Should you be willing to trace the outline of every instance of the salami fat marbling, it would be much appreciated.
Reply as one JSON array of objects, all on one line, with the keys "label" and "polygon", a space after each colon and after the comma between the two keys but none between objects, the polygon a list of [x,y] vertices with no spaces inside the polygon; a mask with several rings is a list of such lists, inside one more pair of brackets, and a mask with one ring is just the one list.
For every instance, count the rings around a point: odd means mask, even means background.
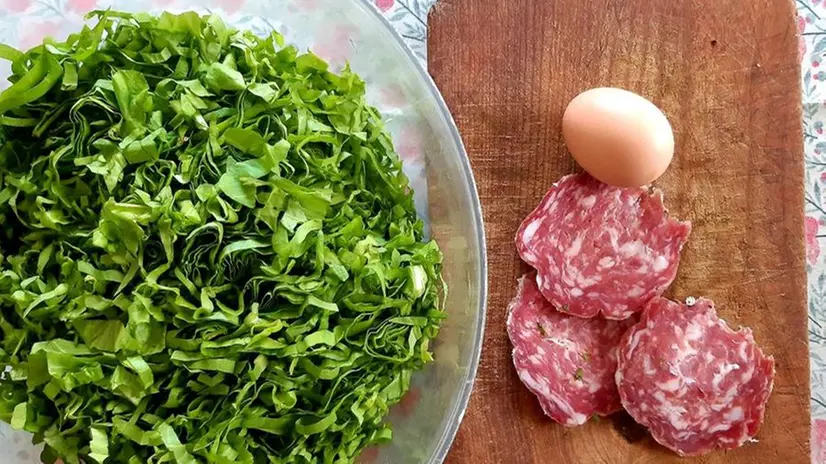
[{"label": "salami fat marbling", "polygon": [[536,395],[545,413],[554,420],[566,426],[581,425],[594,415],[604,416],[619,410],[621,406],[614,378],[617,365],[618,345],[623,334],[633,323],[635,318],[622,321],[607,320],[601,317],[586,319],[571,316],[558,312],[546,301],[537,288],[535,273],[531,272],[520,279],[516,296],[510,303],[507,324],[507,331],[513,346],[513,362],[520,379],[532,393]]},{"label": "salami fat marbling", "polygon": [[619,352],[616,380],[623,406],[636,421],[647,428],[655,440],[682,456],[700,455],[716,449],[732,449],[740,446],[753,438],[762,424],[767,400],[772,390],[774,374],[774,358],[765,356],[754,340],[750,329],[733,330],[717,316],[712,300],[699,299],[688,305],[657,297],[647,304],[640,321],[625,334]]},{"label": "salami fat marbling", "polygon": [[537,207],[522,223],[516,235],[516,246],[522,259],[537,271],[537,284],[545,298],[558,310],[574,316],[589,318],[600,314],[609,319],[624,319],[639,311],[647,301],[663,292],[676,276],[681,250],[691,230],[690,224],[670,218],[663,205],[662,194],[655,189],[613,187],[602,183],[585,174],[575,174],[564,177],[554,184]]}]

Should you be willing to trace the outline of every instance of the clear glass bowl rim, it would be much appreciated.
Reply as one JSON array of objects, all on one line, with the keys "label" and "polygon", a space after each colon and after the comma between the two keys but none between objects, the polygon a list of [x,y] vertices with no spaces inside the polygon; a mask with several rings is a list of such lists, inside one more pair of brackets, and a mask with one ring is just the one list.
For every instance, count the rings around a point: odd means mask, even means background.
[{"label": "clear glass bowl rim", "polygon": [[451,410],[445,412],[449,419],[447,427],[442,431],[442,436],[431,458],[431,463],[440,463],[444,461],[457,433],[468,405],[477,371],[481,354],[484,335],[487,306],[487,258],[485,232],[482,211],[475,180],[467,153],[457,127],[445,101],[432,78],[395,30],[392,25],[369,0],[356,0],[380,23],[384,26],[395,42],[396,47],[404,54],[415,70],[421,83],[427,88],[438,108],[443,122],[448,128],[451,134],[455,150],[461,155],[460,163],[462,167],[464,188],[472,206],[473,221],[478,247],[477,252],[480,258],[479,272],[476,277],[479,283],[476,331],[473,335],[472,359],[469,360],[465,381],[462,385],[461,390],[455,393]]}]

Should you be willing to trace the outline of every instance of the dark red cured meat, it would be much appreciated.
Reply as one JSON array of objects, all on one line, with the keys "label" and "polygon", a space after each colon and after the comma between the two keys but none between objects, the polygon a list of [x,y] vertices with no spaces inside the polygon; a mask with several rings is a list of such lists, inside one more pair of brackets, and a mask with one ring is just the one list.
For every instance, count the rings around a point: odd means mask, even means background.
[{"label": "dark red cured meat", "polygon": [[585,174],[565,176],[551,188],[536,209],[523,221],[516,235],[516,246],[522,259],[538,271],[537,282],[544,296],[559,310],[575,316],[588,318],[600,314],[609,319],[624,319],[639,311],[648,300],[661,294],[671,283],[676,275],[681,249],[690,234],[690,224],[670,218],[663,205],[662,194],[656,190],[648,191],[641,188],[618,188],[606,185]]},{"label": "dark red cured meat", "polygon": [[656,441],[683,456],[701,455],[717,448],[732,449],[740,446],[754,437],[762,424],[767,400],[772,390],[774,373],[773,357],[767,357],[755,343],[750,328],[733,331],[717,316],[712,301],[701,298],[689,306],[658,297],[647,304],[640,321],[623,336],[616,379],[624,408],[637,422],[648,428]]},{"label": "dark red cured meat", "polygon": [[584,319],[566,315],[557,311],[546,301],[537,288],[534,272],[520,278],[516,297],[510,303],[507,324],[508,334],[513,346],[513,362],[520,379],[538,398],[544,412],[555,421],[567,426],[581,425],[594,415],[608,415],[620,409],[621,405],[614,379],[617,363],[618,344],[623,333],[633,324],[632,320],[612,321],[601,318]]}]

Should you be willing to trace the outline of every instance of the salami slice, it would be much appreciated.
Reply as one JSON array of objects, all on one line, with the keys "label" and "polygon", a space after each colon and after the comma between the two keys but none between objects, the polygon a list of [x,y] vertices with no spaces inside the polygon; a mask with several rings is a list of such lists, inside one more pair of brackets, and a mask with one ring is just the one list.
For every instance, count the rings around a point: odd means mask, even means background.
[{"label": "salami slice", "polygon": [[551,188],[536,209],[523,221],[516,235],[516,245],[522,260],[537,270],[537,283],[543,295],[559,310],[575,316],[588,318],[600,314],[609,319],[624,319],[639,311],[648,300],[662,293],[671,283],[676,275],[681,250],[690,232],[690,223],[670,219],[663,205],[661,192],[655,189],[650,192],[640,188],[616,188],[599,182],[586,174],[565,176]]},{"label": "salami slice", "polygon": [[537,288],[534,272],[520,278],[517,294],[510,304],[507,324],[508,334],[513,346],[513,362],[520,379],[530,391],[537,396],[545,414],[563,425],[572,426],[583,424],[593,415],[607,415],[619,410],[621,406],[614,378],[616,369],[618,344],[624,331],[633,324],[632,320],[612,321],[601,318],[583,319],[566,315],[557,311],[546,301]]},{"label": "salami slice", "polygon": [[762,424],[766,403],[773,387],[774,362],[772,357],[767,357],[755,343],[750,328],[734,331],[717,316],[712,301],[700,298],[689,307],[657,296],[647,304],[640,321],[624,335],[620,350],[616,379],[623,406],[638,423],[648,428],[656,441],[683,456],[700,455],[718,448],[729,449],[738,447],[753,438]]}]

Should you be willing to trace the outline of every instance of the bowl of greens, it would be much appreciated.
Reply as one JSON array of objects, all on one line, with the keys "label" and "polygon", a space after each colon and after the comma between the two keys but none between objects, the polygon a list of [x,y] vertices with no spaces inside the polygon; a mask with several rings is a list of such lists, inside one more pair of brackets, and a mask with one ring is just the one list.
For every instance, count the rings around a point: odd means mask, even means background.
[{"label": "bowl of greens", "polygon": [[486,292],[486,266],[481,213],[470,167],[455,126],[432,80],[378,12],[363,0],[303,0],[192,1],[184,0],[89,1],[47,0],[0,3],[0,79],[0,234],[0,366],[0,445],[9,464],[40,462],[90,463],[442,462],[467,406],[481,348]]}]

